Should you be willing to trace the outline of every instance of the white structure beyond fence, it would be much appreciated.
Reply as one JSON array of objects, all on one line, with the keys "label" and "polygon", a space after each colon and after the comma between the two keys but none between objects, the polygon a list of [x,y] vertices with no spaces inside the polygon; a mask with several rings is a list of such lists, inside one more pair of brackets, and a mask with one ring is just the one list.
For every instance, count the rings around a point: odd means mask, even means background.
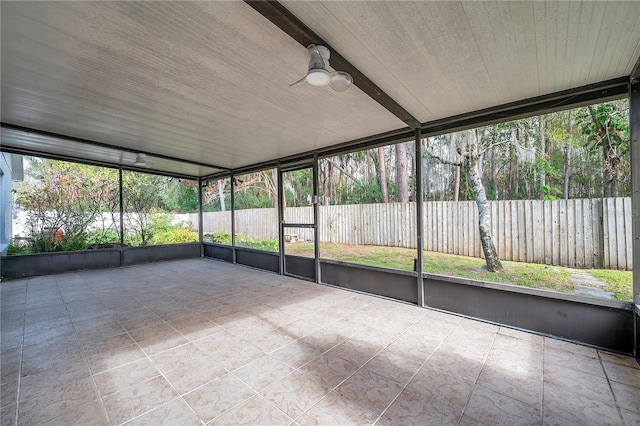
[{"label": "white structure beyond fence", "polygon": [[[632,270],[631,211],[631,198],[620,198],[555,200],[551,201],[527,200],[490,201],[490,220],[493,239],[501,259],[582,268],[598,268]],[[333,206],[321,206],[319,216],[320,241],[356,245],[372,245],[416,248],[415,203],[389,203]],[[483,258],[478,229],[477,207],[474,201],[457,202],[424,202],[424,241],[424,250]],[[278,238],[277,210],[273,209],[248,209],[236,211],[236,232],[255,239]],[[204,213],[203,219],[204,233],[232,230],[230,212]],[[311,207],[286,208],[285,217],[287,223],[304,223],[312,216]],[[300,239],[312,240],[312,229],[295,229]],[[197,223],[197,215],[190,215],[192,223]]]}]

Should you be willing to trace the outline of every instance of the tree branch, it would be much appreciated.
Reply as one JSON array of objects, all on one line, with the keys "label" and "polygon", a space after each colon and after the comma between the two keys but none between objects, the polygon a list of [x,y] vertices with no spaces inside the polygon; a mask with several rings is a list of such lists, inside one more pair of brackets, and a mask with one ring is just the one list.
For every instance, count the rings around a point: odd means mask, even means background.
[{"label": "tree branch", "polygon": [[462,163],[459,161],[454,161],[442,158],[439,156],[428,151],[426,151],[426,154],[444,164],[455,166],[462,166]]}]

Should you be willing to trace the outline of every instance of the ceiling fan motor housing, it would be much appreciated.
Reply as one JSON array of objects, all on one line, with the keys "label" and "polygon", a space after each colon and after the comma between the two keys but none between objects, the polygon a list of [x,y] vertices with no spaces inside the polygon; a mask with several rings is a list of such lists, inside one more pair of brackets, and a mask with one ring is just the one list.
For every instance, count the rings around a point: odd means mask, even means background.
[{"label": "ceiling fan motor housing", "polygon": [[324,46],[319,46],[311,44],[307,47],[310,57],[307,76],[306,77],[306,81],[313,86],[323,86],[329,84],[330,80],[329,66],[330,50]]}]

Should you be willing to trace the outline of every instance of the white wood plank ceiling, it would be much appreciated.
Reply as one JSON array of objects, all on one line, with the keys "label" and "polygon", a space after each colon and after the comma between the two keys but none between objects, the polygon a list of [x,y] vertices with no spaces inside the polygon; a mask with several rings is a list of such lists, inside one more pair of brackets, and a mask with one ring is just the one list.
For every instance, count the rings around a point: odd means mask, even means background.
[{"label": "white wood plank ceiling", "polygon": [[364,2],[310,2],[282,1],[283,5],[331,45],[420,121],[425,122],[629,75],[640,53],[640,2],[526,1]]},{"label": "white wood plank ceiling", "polygon": [[[355,87],[339,94],[327,88],[287,87],[306,73],[306,49],[243,2],[2,2],[1,6],[1,90],[2,122],[140,151],[227,168],[237,168],[313,150],[405,127],[405,124]],[[640,54],[640,2],[535,2],[287,2],[281,3],[420,121],[425,122],[628,75]],[[63,148],[61,140],[2,131],[2,144],[62,154],[71,151],[78,157],[127,165],[133,154],[121,154],[90,145],[72,144]],[[157,160],[154,166],[166,171],[199,176],[217,169]]]}]

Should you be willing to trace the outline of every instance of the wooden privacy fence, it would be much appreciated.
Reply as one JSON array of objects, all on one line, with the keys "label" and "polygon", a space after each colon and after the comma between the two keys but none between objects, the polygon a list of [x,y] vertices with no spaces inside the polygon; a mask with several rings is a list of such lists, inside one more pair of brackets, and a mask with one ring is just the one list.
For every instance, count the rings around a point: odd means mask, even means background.
[{"label": "wooden privacy fence", "polygon": [[[631,198],[620,198],[555,200],[551,201],[531,200],[489,201],[492,236],[501,260],[507,260],[582,268],[599,268],[632,270],[631,211]],[[356,245],[372,245],[416,248],[415,202],[355,205],[321,206],[319,216],[320,241]],[[424,250],[483,258],[478,228],[477,204],[472,201],[424,202]],[[257,239],[278,238],[277,210],[273,209],[236,210],[236,232]],[[204,232],[231,231],[231,212],[204,213]],[[313,216],[311,207],[286,208],[285,217],[287,223],[305,223]],[[308,229],[290,229],[302,239],[313,240],[313,231]]]}]

